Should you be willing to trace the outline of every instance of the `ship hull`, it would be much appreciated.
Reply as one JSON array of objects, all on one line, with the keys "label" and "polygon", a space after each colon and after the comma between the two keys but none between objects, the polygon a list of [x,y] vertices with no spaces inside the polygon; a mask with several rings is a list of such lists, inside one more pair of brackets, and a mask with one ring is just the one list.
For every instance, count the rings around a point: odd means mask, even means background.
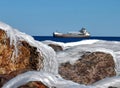
[{"label": "ship hull", "polygon": [[72,37],[75,38],[79,38],[90,37],[90,35],[85,35],[81,34],[77,35],[73,34],[67,34],[57,33],[53,33],[53,37],[58,37],[69,38],[69,37],[72,38]]}]

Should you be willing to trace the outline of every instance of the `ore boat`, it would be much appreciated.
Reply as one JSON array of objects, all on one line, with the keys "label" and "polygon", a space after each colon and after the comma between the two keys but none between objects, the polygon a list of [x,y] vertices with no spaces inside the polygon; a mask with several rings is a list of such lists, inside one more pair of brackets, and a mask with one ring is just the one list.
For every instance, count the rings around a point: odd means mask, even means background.
[{"label": "ore boat", "polygon": [[76,32],[69,32],[65,34],[63,33],[57,32],[53,32],[53,37],[69,37],[67,38],[71,37],[75,37],[77,38],[84,37],[90,37],[90,33],[88,32],[87,31],[85,28],[82,28],[80,31]]}]

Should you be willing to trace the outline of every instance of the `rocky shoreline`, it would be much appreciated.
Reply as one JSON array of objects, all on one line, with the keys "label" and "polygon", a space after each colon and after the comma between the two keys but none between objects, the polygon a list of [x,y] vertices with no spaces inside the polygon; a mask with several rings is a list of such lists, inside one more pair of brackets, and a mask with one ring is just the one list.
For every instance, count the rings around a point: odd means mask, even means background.
[{"label": "rocky shoreline", "polygon": [[[44,59],[45,59],[41,52],[38,52],[37,47],[33,46],[28,42],[24,40],[17,38],[17,42],[16,40],[12,40],[12,43],[10,38],[7,34],[5,30],[1,29],[0,30],[0,88],[6,83],[13,78],[19,75],[28,71],[38,71],[44,68]],[[101,52],[97,52],[89,52],[83,53],[85,54],[73,64],[68,63],[70,62],[62,63],[58,68],[58,72],[64,79],[73,81],[80,84],[90,85],[98,81],[107,77],[112,77],[116,75],[115,68],[115,64],[112,55],[107,53]],[[29,83],[20,86],[19,88],[49,88],[41,82],[39,81],[33,81],[31,82],[27,82]],[[50,44],[46,47],[50,47],[53,48],[54,52],[62,52],[63,50],[63,48],[61,46],[52,44]],[[50,66],[48,63],[46,66]],[[111,88],[115,88],[113,87],[108,87]],[[53,65],[52,62],[51,65]],[[49,56],[48,58],[50,58]],[[55,67],[54,65],[53,67]],[[49,64],[49,61],[48,62]],[[57,69],[57,66],[56,67]]]}]

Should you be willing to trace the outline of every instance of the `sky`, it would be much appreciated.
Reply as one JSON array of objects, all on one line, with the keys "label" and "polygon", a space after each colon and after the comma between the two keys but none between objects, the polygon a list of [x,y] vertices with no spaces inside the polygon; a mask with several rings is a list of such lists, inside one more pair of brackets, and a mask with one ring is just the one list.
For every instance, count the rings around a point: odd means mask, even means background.
[{"label": "sky", "polygon": [[78,31],[83,27],[92,34],[90,35],[93,36],[120,36],[120,0],[0,0],[0,21],[5,23],[17,29],[22,32],[23,32],[32,36],[52,36],[52,33],[56,31],[59,32],[65,33],[73,31]]}]

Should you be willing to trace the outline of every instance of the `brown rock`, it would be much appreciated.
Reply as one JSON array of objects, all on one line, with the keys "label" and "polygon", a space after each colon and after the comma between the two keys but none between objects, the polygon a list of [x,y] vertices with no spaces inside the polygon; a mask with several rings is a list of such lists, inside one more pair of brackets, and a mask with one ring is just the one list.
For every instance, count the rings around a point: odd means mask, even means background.
[{"label": "brown rock", "polygon": [[[10,72],[15,71],[21,69],[29,69],[38,70],[39,67],[39,69],[42,68],[43,58],[40,54],[41,53],[37,52],[37,48],[32,46],[30,46],[30,44],[25,41],[17,41],[17,46],[18,54],[16,57],[13,51],[15,50],[15,46],[14,45],[10,46],[10,40],[7,36],[5,32],[6,31],[0,30],[0,74],[9,74]],[[40,65],[39,63],[41,63],[41,67]]]},{"label": "brown rock", "polygon": [[63,51],[63,49],[60,45],[54,44],[49,44],[47,45],[51,47],[55,50],[54,51],[58,52],[59,51]]},{"label": "brown rock", "polygon": [[91,84],[102,79],[106,77],[110,77],[116,75],[115,68],[115,64],[113,58],[110,54],[108,54],[101,52],[92,52],[94,53],[90,53],[82,56],[82,59],[77,60],[72,66],[69,62],[61,64],[61,66],[59,68],[59,74],[64,78],[68,80],[71,80],[78,83],[83,84]]},{"label": "brown rock", "polygon": [[[0,82],[1,86],[3,82],[4,83],[15,76],[21,73],[22,71],[27,70],[38,70],[42,68],[43,68],[43,58],[37,50],[37,48],[33,46],[31,46],[28,42],[24,41],[18,40],[16,44],[16,48],[14,44],[10,45],[10,39],[7,35],[5,31],[0,29]],[[18,52],[16,56],[15,50],[18,50]],[[14,76],[10,74],[13,73],[14,73]],[[13,41],[14,43],[14,40]],[[16,72],[17,71],[19,72]]]}]

